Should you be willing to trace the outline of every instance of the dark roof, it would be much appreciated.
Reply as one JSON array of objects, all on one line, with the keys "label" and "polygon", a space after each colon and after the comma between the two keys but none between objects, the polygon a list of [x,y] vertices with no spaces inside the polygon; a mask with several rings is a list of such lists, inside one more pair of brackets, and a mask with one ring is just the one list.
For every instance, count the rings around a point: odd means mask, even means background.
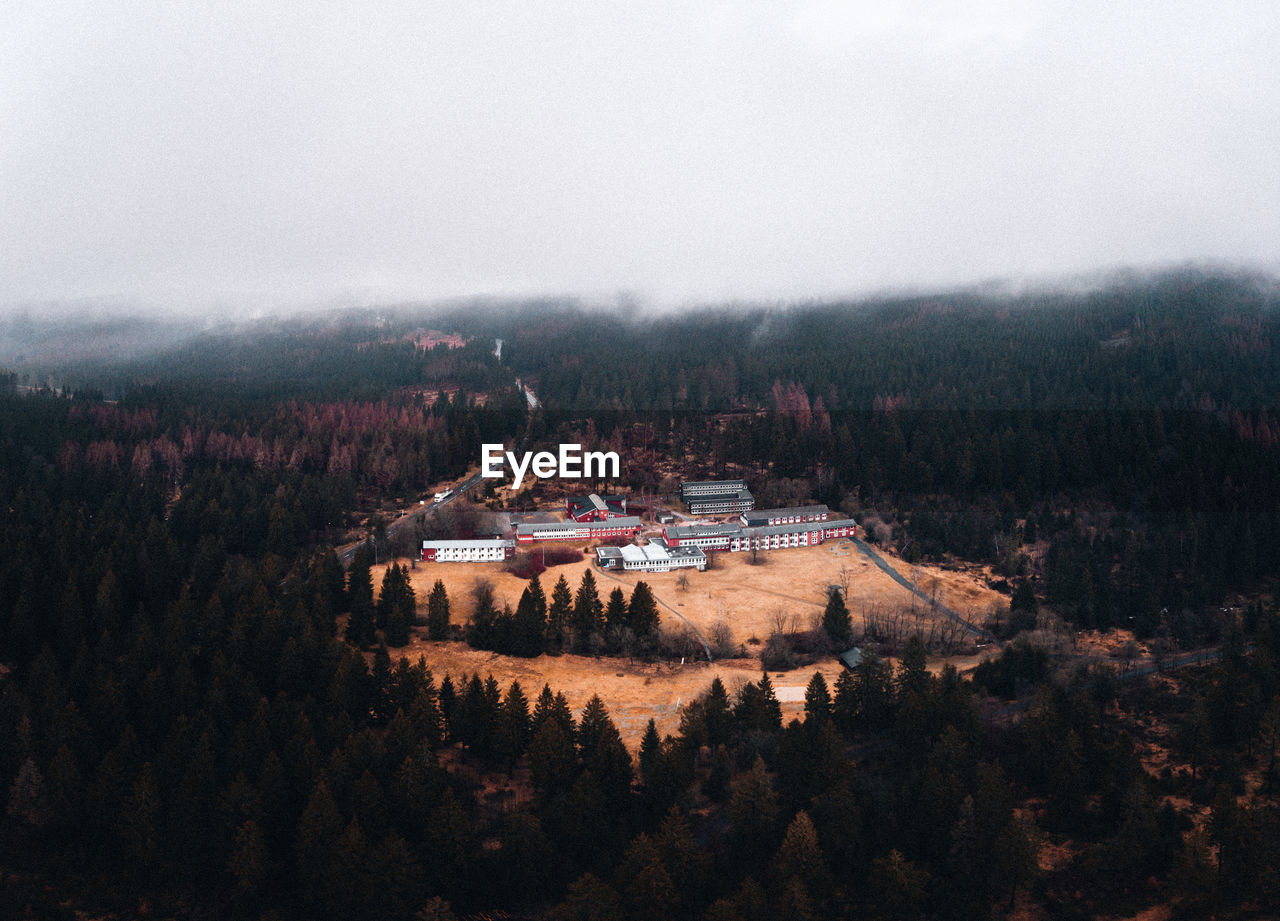
[{"label": "dark roof", "polygon": [[792,517],[813,517],[830,514],[829,508],[824,504],[797,507],[790,507],[749,511],[743,512],[743,516],[752,519],[760,519],[766,521],[771,518]]}]

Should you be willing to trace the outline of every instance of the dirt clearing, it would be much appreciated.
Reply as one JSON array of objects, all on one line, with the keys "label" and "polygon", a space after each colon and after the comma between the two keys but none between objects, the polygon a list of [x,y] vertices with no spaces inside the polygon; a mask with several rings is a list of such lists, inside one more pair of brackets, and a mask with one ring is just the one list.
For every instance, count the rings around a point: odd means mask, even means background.
[{"label": "dirt clearing", "polygon": [[[607,705],[628,745],[635,749],[650,717],[663,735],[678,730],[680,706],[706,689],[713,677],[719,676],[732,695],[743,683],[760,679],[761,671],[752,637],[764,641],[780,620],[803,630],[821,616],[829,585],[847,585],[847,604],[853,616],[855,633],[860,632],[862,611],[872,606],[911,606],[914,597],[843,540],[816,547],[775,551],[753,566],[747,553],[717,553],[717,568],[705,572],[687,571],[688,589],[679,588],[680,573],[607,573],[593,567],[584,555],[581,562],[552,567],[540,577],[547,596],[561,574],[574,591],[590,565],[604,602],[614,587],[621,587],[628,598],[637,581],[647,582],[660,602],[663,629],[679,629],[677,613],[706,637],[719,619],[728,625],[734,646],[747,655],[710,663],[694,660],[655,663],[565,655],[523,659],[472,649],[460,642],[427,642],[416,628],[411,646],[393,653],[424,658],[436,676],[491,673],[504,687],[516,679],[532,699],[545,683],[564,694],[576,712],[597,692]],[[515,607],[527,582],[506,572],[502,563],[418,564],[409,576],[422,609],[435,580],[442,579],[450,597],[453,623],[465,623],[472,607],[470,589],[478,577],[492,582],[497,604]],[[972,575],[923,566],[912,567],[890,556],[898,570],[958,612],[983,612],[1003,598]],[[803,689],[816,669],[833,686],[841,667],[834,660],[769,676],[783,699],[784,721],[802,713]],[[382,580],[375,568],[375,584]]]}]

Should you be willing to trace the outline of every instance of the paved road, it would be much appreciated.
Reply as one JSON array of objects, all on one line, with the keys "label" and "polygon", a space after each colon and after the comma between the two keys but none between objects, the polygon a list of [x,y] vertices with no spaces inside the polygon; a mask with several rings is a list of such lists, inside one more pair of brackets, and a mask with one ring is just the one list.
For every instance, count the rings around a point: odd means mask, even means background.
[{"label": "paved road", "polygon": [[[405,514],[389,522],[386,529],[388,538],[392,538],[403,529],[411,526],[411,522],[434,512],[448,505],[482,481],[482,474],[478,471],[451,489],[451,494],[443,500],[414,507]],[[344,567],[349,567],[359,546],[366,542],[362,540],[340,548],[336,551],[339,559]]]},{"label": "paved road", "polygon": [[[1115,672],[1113,677],[1118,681],[1127,681],[1184,668],[1203,665],[1221,658],[1222,654],[1221,647],[1211,647],[1175,656],[1160,666],[1150,664]],[[996,721],[1013,717],[1026,712],[1034,699],[1034,695],[1009,704],[986,714],[985,718],[989,721]]]},{"label": "paved road", "polygon": [[971,623],[963,617],[936,599],[931,597],[902,575],[885,559],[861,539],[850,535],[849,540],[854,543],[860,552],[867,557],[894,580],[966,630],[988,641],[993,641],[997,638],[990,632]]}]

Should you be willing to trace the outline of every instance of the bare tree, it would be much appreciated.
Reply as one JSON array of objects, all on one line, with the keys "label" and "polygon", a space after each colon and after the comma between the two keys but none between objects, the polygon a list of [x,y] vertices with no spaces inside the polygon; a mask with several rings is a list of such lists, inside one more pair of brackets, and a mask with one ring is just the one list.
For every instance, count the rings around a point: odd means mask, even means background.
[{"label": "bare tree", "polygon": [[784,635],[795,632],[795,616],[779,605],[771,610],[768,617],[768,622],[771,634],[779,634]]},{"label": "bare tree", "polygon": [[853,572],[847,563],[842,563],[839,572],[839,583],[841,586],[843,597],[847,598],[849,593]]},{"label": "bare tree", "polygon": [[730,658],[734,653],[732,633],[728,622],[722,619],[717,621],[711,626],[710,641],[715,658]]},{"label": "bare tree", "polygon": [[689,586],[689,579],[687,573],[681,572],[678,576],[675,583],[678,590],[682,592],[687,591]]}]

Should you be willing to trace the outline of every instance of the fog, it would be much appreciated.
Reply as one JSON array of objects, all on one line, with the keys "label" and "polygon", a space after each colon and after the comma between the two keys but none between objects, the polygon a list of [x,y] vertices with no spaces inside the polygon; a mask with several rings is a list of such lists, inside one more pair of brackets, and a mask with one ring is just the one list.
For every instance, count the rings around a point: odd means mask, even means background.
[{"label": "fog", "polygon": [[236,312],[458,297],[561,295],[649,304],[803,298],[1202,262],[1280,269],[1280,70],[1275,63],[1280,14],[1273,3],[934,2],[581,4],[577,3],[92,3],[8,2],[0,52],[0,303],[7,312],[41,305],[126,303],[155,309]]}]

